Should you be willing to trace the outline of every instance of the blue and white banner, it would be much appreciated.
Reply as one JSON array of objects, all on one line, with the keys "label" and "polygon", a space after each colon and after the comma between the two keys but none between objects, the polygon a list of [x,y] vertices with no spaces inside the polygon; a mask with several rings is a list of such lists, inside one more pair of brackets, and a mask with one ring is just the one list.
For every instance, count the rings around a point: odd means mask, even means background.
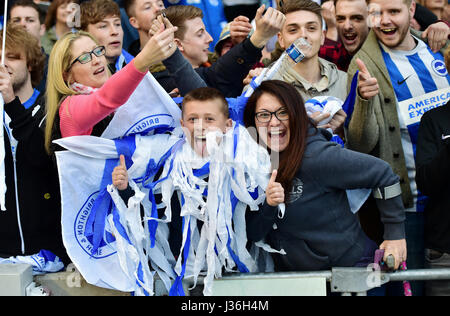
[{"label": "blue and white banner", "polygon": [[[212,279],[221,275],[223,268],[227,271],[255,272],[257,267],[246,248],[245,213],[247,209],[256,210],[265,198],[264,191],[268,183],[271,165],[270,158],[266,150],[258,145],[243,126],[235,123],[225,134],[217,135],[211,132],[206,135],[209,158],[198,157],[186,140],[179,125],[181,112],[177,105],[149,74],[126,103],[118,111],[101,137],[77,136],[60,139],[53,142],[68,150],[56,153],[61,191],[62,205],[62,225],[63,241],[68,254],[87,282],[94,285],[142,295],[153,295],[153,277],[156,272],[171,295],[184,295],[182,281],[186,277],[197,279],[200,274],[206,274],[204,295],[211,294]],[[169,243],[169,225],[172,220],[171,198],[175,195],[179,197],[182,223],[182,246],[177,254],[172,253]],[[127,201],[123,201],[112,183],[112,172],[119,163],[119,155],[124,155],[129,178],[129,183],[135,194]],[[162,195],[162,203],[156,203],[155,194]]]},{"label": "blue and white banner", "polygon": [[[124,291],[131,291],[139,295],[153,295],[153,275],[156,271],[171,295],[184,295],[182,284],[183,278],[193,278],[195,283],[200,274],[206,274],[204,294],[210,296],[213,277],[220,277],[223,269],[227,271],[256,272],[256,265],[246,249],[245,214],[247,208],[256,211],[265,198],[264,191],[268,182],[271,164],[267,151],[258,145],[243,126],[235,124],[233,128],[221,136],[214,133],[207,133],[207,150],[212,154],[207,158],[198,157],[176,128],[171,134],[135,135],[115,140],[86,136],[77,136],[54,141],[70,151],[56,152],[60,176],[63,210],[62,218],[63,240],[69,255],[78,269],[89,283],[99,286]],[[172,220],[171,199],[174,194],[180,195],[183,240],[178,259],[171,251],[168,241],[169,232],[167,224]],[[130,184],[135,193],[128,203],[123,202],[112,184],[111,173],[118,164],[120,153],[125,155]],[[154,194],[162,194],[162,203],[156,204]],[[161,218],[158,214],[157,209],[162,209],[164,213]],[[161,168],[162,172],[158,179],[154,177]],[[217,143],[218,136],[222,140]]]},{"label": "blue and white banner", "polygon": [[[117,217],[118,210],[113,205],[108,189],[111,182],[111,174],[118,161],[120,153],[125,155],[128,168],[137,161],[145,168],[152,154],[158,156],[160,149],[165,149],[169,142],[160,138],[162,134],[152,138],[155,143],[142,147],[142,138],[138,135],[157,134],[172,130],[180,125],[181,110],[159,84],[149,72],[141,82],[125,104],[116,111],[112,120],[100,138],[90,136],[66,138],[54,141],[70,151],[56,152],[60,181],[62,205],[62,220],[63,242],[72,261],[88,282],[98,286],[125,291],[135,291],[136,282],[134,277],[124,273],[117,255],[117,235],[112,232],[119,224],[113,227],[107,219],[108,215]],[[145,165],[142,161],[143,150]],[[138,270],[142,273],[142,267]]]},{"label": "blue and white banner", "polygon": [[149,72],[141,82],[125,104],[116,111],[112,120],[102,135],[102,137],[112,139],[134,134],[146,134],[150,132],[157,133],[172,129],[177,126],[180,126],[181,110],[173,100],[164,90]]},{"label": "blue and white banner", "polygon": [[[134,135],[122,140],[112,140],[90,136],[78,136],[61,139],[54,142],[69,150],[56,153],[60,178],[62,205],[62,227],[63,241],[68,254],[79,271],[90,284],[127,292],[136,291],[136,282],[134,275],[139,269],[140,264],[148,270],[147,261],[140,262],[133,245],[119,244],[129,237],[121,231],[128,225],[118,211],[124,207],[117,206],[110,197],[112,180],[111,175],[114,168],[119,162],[119,154],[125,154],[130,178],[137,178],[145,174],[150,161],[159,161],[163,154],[179,141],[179,137],[166,134],[159,134],[151,136]],[[152,282],[151,274],[147,272],[148,282],[142,287],[151,294]],[[129,258],[121,258],[117,251],[128,253],[133,249],[135,254]],[[133,265],[122,263],[127,259],[133,260]],[[128,247],[130,251],[124,251],[123,247]]]}]

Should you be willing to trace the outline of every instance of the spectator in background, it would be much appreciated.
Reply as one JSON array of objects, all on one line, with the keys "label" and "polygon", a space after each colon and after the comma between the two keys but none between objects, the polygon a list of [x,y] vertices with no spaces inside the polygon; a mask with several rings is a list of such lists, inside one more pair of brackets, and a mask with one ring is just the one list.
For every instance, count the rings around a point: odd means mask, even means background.
[{"label": "spectator in background", "polygon": [[65,264],[70,263],[62,242],[61,229],[61,211],[58,178],[56,168],[51,158],[47,155],[44,145],[43,121],[45,105],[43,95],[32,87],[41,80],[45,59],[36,39],[21,27],[9,25],[6,29],[6,42],[5,65],[0,67],[0,91],[5,103],[5,130],[4,145],[5,151],[6,211],[0,213],[0,257],[5,257],[36,254],[42,249],[50,250],[59,257]]},{"label": "spectator in background", "polygon": [[47,72],[48,68],[48,56],[45,52],[41,45],[41,38],[45,32],[45,26],[44,22],[45,18],[45,14],[40,7],[31,0],[18,0],[13,3],[10,9],[10,22],[16,25],[20,25],[26,29],[33,37],[37,39],[39,47],[41,48],[42,53],[45,57],[45,63],[43,71],[43,75],[41,80],[37,85],[33,86],[43,94],[45,93]]},{"label": "spectator in background", "polygon": [[105,56],[108,62],[108,67],[112,74],[121,69],[133,59],[133,56],[123,49],[123,41],[124,33],[121,25],[120,10],[119,6],[112,0],[92,0],[81,3],[81,24],[80,29],[84,31],[88,32],[96,38],[100,45],[104,46],[106,50]]},{"label": "spectator in background", "polygon": [[209,46],[213,39],[207,31],[202,19],[203,19],[203,12],[199,7],[182,5],[184,6],[172,6],[166,9],[165,13],[171,24],[178,27],[178,30],[175,35],[175,41],[177,44],[178,48],[185,58],[189,61],[193,68],[197,68],[208,62]]},{"label": "spectator in background", "polygon": [[[436,15],[436,16],[438,20],[443,20],[445,8],[448,4],[447,0],[420,0],[419,3]],[[446,21],[449,22],[450,22],[450,21]]]},{"label": "spectator in background", "polygon": [[121,16],[121,18],[122,28],[124,32],[124,39],[123,48],[128,49],[131,44],[139,38],[138,31],[133,27],[131,25],[129,21],[129,18],[124,7],[124,0],[113,0],[119,5]]},{"label": "spectator in background", "polygon": [[[450,105],[450,101],[446,104],[428,111],[422,116],[418,134],[416,164],[417,171],[416,178],[418,189],[428,196],[429,200],[424,212],[425,226],[425,266],[432,269],[441,268],[450,268],[450,215],[449,211],[450,199]],[[430,296],[450,296],[450,281],[446,280],[425,282],[425,295]],[[450,67],[450,49],[446,50],[445,57],[447,72]]]},{"label": "spectator in background", "polygon": [[[164,8],[164,4],[162,0],[124,0],[124,6],[130,22],[131,26],[137,29],[140,38],[133,42],[128,49],[128,51],[131,55],[136,56],[151,38],[151,32],[150,34],[151,27],[156,18]],[[177,90],[177,85],[173,77],[162,63],[158,63],[151,66],[149,70],[162,87],[169,93],[173,93]]]},{"label": "spectator in background", "polygon": [[[367,5],[365,0],[334,0],[335,14],[335,21],[333,21],[333,15],[331,14],[332,6],[322,6],[324,11],[330,11],[325,16],[327,17],[326,22],[328,24],[336,25],[338,37],[330,38],[328,33],[325,42],[320,51],[319,56],[336,64],[340,70],[347,71],[350,62],[352,58],[358,51],[365,41],[370,30],[368,22],[368,14]],[[435,53],[443,47],[450,32],[449,26],[443,22],[433,21],[421,30],[426,30],[422,34],[418,33],[413,33],[417,36],[423,39],[427,39],[430,46]],[[426,13],[421,13],[420,16],[424,17]]]},{"label": "spectator in background", "polygon": [[[253,27],[248,18],[244,16],[237,16],[233,21],[228,23],[222,30],[220,37],[215,46],[215,52],[218,57],[222,56],[232,48],[245,40],[249,35],[252,31]],[[263,54],[262,58],[265,58],[264,53],[267,53],[266,49],[270,41],[276,40],[276,35],[273,38],[269,40],[263,50],[262,54]],[[258,62],[254,67],[264,67],[264,64],[262,62]]]},{"label": "spectator in background", "polygon": [[331,1],[325,2],[335,10],[333,11],[324,4],[322,7],[324,12],[327,12],[325,20],[327,24],[331,24],[336,25],[337,36],[331,38],[328,31],[326,40],[320,51],[320,56],[336,64],[340,70],[347,71],[349,65],[353,55],[358,51],[364,42],[369,32],[369,27],[367,23],[367,6],[365,0],[335,0],[333,6],[331,6]]},{"label": "spectator in background", "polygon": [[236,17],[240,16],[244,16],[251,20],[255,16],[256,12],[259,7],[259,0],[222,0],[223,5],[224,9],[224,13],[226,18],[229,22],[233,21]]},{"label": "spectator in background", "polygon": [[261,58],[261,52],[267,41],[280,30],[284,22],[284,15],[271,7],[263,14],[265,6],[261,6],[258,10],[255,18],[256,28],[252,36],[235,46],[209,67],[203,65],[208,59],[208,48],[211,38],[206,31],[202,22],[202,12],[199,8],[192,6],[171,6],[164,11],[168,20],[179,28],[175,35],[175,41],[178,45],[178,49],[173,56],[163,62],[177,80],[177,84],[182,95],[190,91],[184,87],[186,78],[177,73],[186,67],[182,64],[187,60],[207,86],[217,88],[227,97],[236,97],[242,94],[243,80],[252,68]]},{"label": "spectator in background", "polygon": [[223,55],[229,51],[234,45],[231,35],[230,30],[230,26],[231,22],[230,22],[223,28],[219,39],[216,44],[214,48],[215,52],[217,55],[219,57]]},{"label": "spectator in background", "polygon": [[222,30],[220,37],[215,46],[215,51],[219,57],[223,55],[236,45],[244,41],[248,36],[252,30],[252,26],[249,19],[244,16],[237,16],[233,21],[228,23]]},{"label": "spectator in background", "polygon": [[[322,23],[321,8],[317,3],[308,0],[293,1],[285,2],[280,11],[286,15],[286,21],[278,36],[280,47],[284,50],[286,49],[299,38],[303,38],[309,43],[311,47],[308,51],[304,51],[305,57],[301,62],[294,64],[290,58],[286,58],[282,63],[279,70],[275,74],[273,78],[293,84],[302,96],[305,101],[317,96],[333,96],[342,100],[346,99],[347,93],[345,89],[347,77],[345,73],[337,69],[336,65],[323,59],[318,56],[319,50],[325,39],[325,34]],[[323,126],[326,128],[330,127],[337,134],[343,132],[343,125],[346,115],[344,111],[340,109],[331,120],[329,126]],[[325,118],[321,115],[316,118],[319,122]]]},{"label": "spectator in background", "polygon": [[74,8],[69,4],[74,3],[78,4],[78,0],[53,0],[48,9],[45,21],[46,31],[44,35],[41,40],[42,45],[47,55],[50,55],[52,48],[56,41],[66,33],[72,30],[72,27],[67,23],[69,19],[68,18],[73,12]]},{"label": "spectator in background", "polygon": [[44,34],[46,29],[44,21],[45,21],[45,13],[40,9],[38,5],[31,0],[19,0],[14,2],[10,8],[9,16],[10,22],[23,26],[29,33],[35,37],[38,41],[39,46],[41,46],[41,38]]},{"label": "spectator in background", "polygon": [[[433,101],[432,94],[443,89],[445,97],[449,90],[450,77],[443,66],[443,57],[441,53],[433,53],[424,41],[410,33],[410,21],[414,13],[415,5],[414,1],[394,0],[370,0],[375,5],[369,15],[380,18],[376,20],[364,44],[352,60],[348,70],[349,85],[354,74],[359,68],[358,87],[358,94],[348,130],[347,143],[350,149],[374,155],[388,162],[400,179],[403,201],[406,211],[406,232],[408,248],[408,267],[412,269],[423,269],[423,210],[426,198],[417,189],[415,181],[415,150],[418,125],[423,111],[411,112],[410,104]],[[411,281],[414,293],[421,295],[422,286]]]},{"label": "spectator in background", "polygon": [[160,13],[165,8],[162,0],[124,0],[124,6],[129,19],[130,24],[137,30],[140,38],[131,44],[128,50],[133,56],[137,55],[145,45],[151,37],[149,34],[150,29],[153,22]]}]

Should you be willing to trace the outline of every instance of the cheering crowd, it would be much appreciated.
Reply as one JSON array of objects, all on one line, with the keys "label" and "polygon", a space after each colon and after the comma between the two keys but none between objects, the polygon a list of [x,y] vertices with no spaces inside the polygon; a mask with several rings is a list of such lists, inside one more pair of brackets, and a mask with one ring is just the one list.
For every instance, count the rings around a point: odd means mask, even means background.
[{"label": "cheering crowd", "polygon": [[[6,191],[6,211],[0,211],[0,258],[33,255],[46,248],[67,264],[78,261],[62,232],[63,178],[86,178],[90,176],[63,169],[59,154],[74,136],[102,137],[129,99],[140,90],[150,72],[162,94],[176,101],[183,133],[176,137],[173,126],[152,130],[150,143],[170,147],[170,156],[148,163],[145,176],[154,182],[141,181],[152,203],[137,203],[136,216],[151,220],[144,228],[152,243],[140,253],[136,232],[119,219],[120,204],[131,210],[139,193],[136,155],[117,151],[113,168],[105,168],[103,179],[119,194],[111,197],[119,212],[110,212],[100,219],[98,208],[92,227],[98,230],[90,240],[96,251],[104,240],[116,240],[121,263],[130,254],[119,249],[121,242],[129,242],[139,255],[137,284],[144,295],[148,295],[144,254],[156,271],[164,270],[170,294],[181,295],[178,283],[185,275],[186,263],[193,258],[188,246],[199,242],[192,275],[220,276],[221,269],[244,272],[328,270],[333,267],[365,267],[374,262],[375,250],[384,248],[384,260],[392,254],[396,270],[406,261],[408,269],[450,267],[449,162],[450,154],[450,51],[447,47],[450,30],[450,5],[441,0],[336,0],[319,3],[309,0],[280,0],[271,7],[256,1],[222,1],[228,21],[218,39],[212,39],[203,22],[206,13],[194,5],[169,5],[159,0],[91,0],[87,1],[53,0],[48,6],[28,0],[15,0],[8,6],[4,63],[0,67],[0,91],[4,101],[4,131]],[[413,295],[450,295],[450,281],[411,282]],[[226,173],[217,171],[217,153],[229,148],[235,157]],[[184,160],[190,153],[209,164],[206,174]],[[302,39],[306,41],[300,62],[285,54]],[[231,217],[213,226],[211,206],[218,212],[230,208]],[[255,245],[267,252],[264,270],[251,249]],[[402,295],[401,284],[393,283],[383,289],[385,295]],[[234,102],[249,94],[239,115],[235,115]],[[166,259],[164,265],[150,249],[156,245]],[[244,161],[238,160],[244,149],[255,148]],[[169,177],[173,195],[168,197],[164,189]],[[207,243],[204,261],[201,265],[200,248]],[[334,101],[338,106],[334,111],[325,111]],[[161,101],[148,97],[148,106]],[[226,235],[220,235],[221,223],[226,226]],[[142,150],[135,135],[136,153]],[[206,281],[204,294],[211,294]],[[261,165],[250,165],[261,158]],[[219,251],[222,244],[227,255]],[[106,227],[112,227],[108,238]],[[167,246],[160,240],[165,235]]]}]

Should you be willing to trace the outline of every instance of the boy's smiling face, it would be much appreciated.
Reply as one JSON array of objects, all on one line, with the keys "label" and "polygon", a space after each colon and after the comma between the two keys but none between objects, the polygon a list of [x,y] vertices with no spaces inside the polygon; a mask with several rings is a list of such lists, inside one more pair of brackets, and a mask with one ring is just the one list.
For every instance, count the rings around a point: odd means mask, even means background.
[{"label": "boy's smiling face", "polygon": [[199,156],[204,157],[208,156],[206,148],[206,136],[207,132],[217,130],[224,134],[232,125],[232,120],[225,115],[221,100],[216,99],[202,101],[196,100],[190,100],[183,105],[183,115],[181,120],[181,124],[184,130],[185,135],[192,148]]}]

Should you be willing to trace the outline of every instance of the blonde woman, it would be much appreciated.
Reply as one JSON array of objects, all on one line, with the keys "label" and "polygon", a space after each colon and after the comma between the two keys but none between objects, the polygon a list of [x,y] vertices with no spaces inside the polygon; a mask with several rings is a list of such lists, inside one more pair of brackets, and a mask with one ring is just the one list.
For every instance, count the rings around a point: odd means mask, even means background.
[{"label": "blonde woman", "polygon": [[68,33],[56,43],[50,57],[49,62],[46,100],[47,112],[47,121],[45,133],[45,148],[50,155],[53,151],[51,144],[52,140],[69,136],[84,135],[100,135],[108,122],[108,117],[119,107],[124,104],[144,77],[150,66],[170,56],[176,49],[173,38],[176,27],[166,29],[162,27],[135,58],[130,63],[117,73],[111,76],[108,70],[104,47],[98,45],[97,41],[87,32]]}]

